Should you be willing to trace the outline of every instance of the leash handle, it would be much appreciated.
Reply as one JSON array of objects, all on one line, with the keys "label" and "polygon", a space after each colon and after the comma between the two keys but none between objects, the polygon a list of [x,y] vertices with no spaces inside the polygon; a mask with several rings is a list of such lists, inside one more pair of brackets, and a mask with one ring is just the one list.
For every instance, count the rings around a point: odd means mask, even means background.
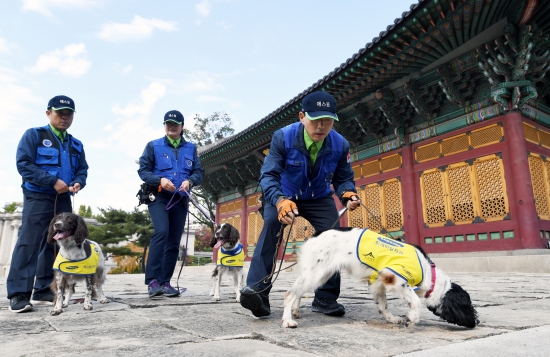
[{"label": "leash handle", "polygon": [[174,193],[167,204],[165,210],[169,210],[170,209],[174,206],[183,198],[183,194],[180,194],[180,197],[176,201],[172,203],[172,199],[173,200],[175,196],[179,191],[175,191]]}]

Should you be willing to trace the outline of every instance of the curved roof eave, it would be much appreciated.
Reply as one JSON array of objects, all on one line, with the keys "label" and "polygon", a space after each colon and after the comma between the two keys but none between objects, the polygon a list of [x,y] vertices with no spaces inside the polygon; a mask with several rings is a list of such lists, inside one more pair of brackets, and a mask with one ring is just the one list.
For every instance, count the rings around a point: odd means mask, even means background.
[{"label": "curved roof eave", "polygon": [[204,156],[207,162],[209,156],[222,147],[238,142],[240,138],[272,120],[274,120],[277,114],[290,109],[298,103],[301,103],[301,99],[307,94],[321,87],[328,82],[341,72],[349,68],[361,58],[364,57],[374,50],[374,45],[388,38],[397,29],[396,25],[408,20],[421,10],[430,0],[418,0],[418,3],[410,5],[410,11],[402,12],[402,17],[394,19],[394,24],[388,25],[385,31],[380,32],[379,36],[374,38],[356,53],[339,66],[302,92],[257,122],[242,131],[223,141],[201,152],[201,160]]}]

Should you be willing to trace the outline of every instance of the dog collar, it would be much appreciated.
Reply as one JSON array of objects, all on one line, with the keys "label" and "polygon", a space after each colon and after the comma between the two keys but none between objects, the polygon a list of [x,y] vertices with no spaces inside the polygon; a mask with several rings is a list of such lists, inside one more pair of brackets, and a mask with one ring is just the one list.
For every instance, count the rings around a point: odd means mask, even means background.
[{"label": "dog collar", "polygon": [[431,262],[430,267],[431,265],[432,277],[432,281],[431,286],[427,293],[426,292],[425,298],[429,298],[433,291],[435,286],[436,276],[435,264]]}]

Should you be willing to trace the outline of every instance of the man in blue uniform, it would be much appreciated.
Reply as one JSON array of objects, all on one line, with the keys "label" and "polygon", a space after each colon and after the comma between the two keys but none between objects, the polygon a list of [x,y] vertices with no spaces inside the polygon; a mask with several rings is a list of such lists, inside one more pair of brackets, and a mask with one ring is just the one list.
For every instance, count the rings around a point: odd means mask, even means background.
[{"label": "man in blue uniform", "polygon": [[[337,106],[333,96],[325,92],[313,92],[304,97],[299,115],[300,122],[289,125],[274,133],[268,155],[265,159],[261,170],[260,183],[264,197],[264,225],[254,252],[247,279],[247,286],[242,290],[241,305],[252,312],[255,317],[270,316],[270,308],[268,296],[271,287],[270,283],[261,281],[271,273],[276,246],[277,236],[282,224],[289,225],[298,214],[310,222],[317,232],[329,229],[337,219],[338,213],[332,196],[335,192],[343,204],[354,210],[360,203],[357,196],[351,164],[350,147],[346,139],[333,130],[334,121],[338,119],[336,112]],[[337,302],[340,291],[340,276],[337,272],[327,283],[315,291],[315,298],[312,304],[312,311],[334,316],[341,316],[345,314],[345,307]]]},{"label": "man in blue uniform", "polygon": [[43,127],[28,129],[20,140],[16,155],[17,168],[23,180],[22,186],[24,198],[21,229],[13,253],[7,280],[7,296],[10,301],[10,311],[21,312],[32,310],[34,305],[52,305],[53,295],[50,290],[50,285],[53,279],[53,270],[54,254],[53,245],[48,244],[46,240],[48,226],[55,214],[72,211],[70,196],[85,187],[88,168],[82,143],[67,132],[73,121],[75,109],[74,101],[69,97],[60,95],[51,99],[48,104],[46,113],[51,123]]},{"label": "man in blue uniform", "polygon": [[195,145],[185,140],[182,136],[184,121],[183,115],[179,111],[173,110],[165,114],[164,121],[166,136],[149,142],[139,160],[140,167],[138,173],[141,179],[147,184],[159,189],[153,201],[148,202],[148,208],[153,225],[154,232],[151,240],[145,274],[145,282],[148,286],[149,297],[164,295],[168,297],[176,297],[180,295],[179,291],[170,285],[170,280],[174,271],[178,257],[180,242],[185,224],[189,205],[189,200],[184,192],[201,183],[203,175],[203,170]]}]

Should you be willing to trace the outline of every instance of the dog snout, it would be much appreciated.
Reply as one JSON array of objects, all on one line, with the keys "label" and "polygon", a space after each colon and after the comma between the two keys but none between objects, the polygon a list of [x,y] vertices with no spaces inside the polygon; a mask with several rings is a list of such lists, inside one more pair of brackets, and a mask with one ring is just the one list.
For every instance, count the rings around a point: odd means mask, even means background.
[{"label": "dog snout", "polygon": [[58,221],[54,223],[54,228],[59,229],[61,229],[63,225],[64,224],[60,221]]}]

